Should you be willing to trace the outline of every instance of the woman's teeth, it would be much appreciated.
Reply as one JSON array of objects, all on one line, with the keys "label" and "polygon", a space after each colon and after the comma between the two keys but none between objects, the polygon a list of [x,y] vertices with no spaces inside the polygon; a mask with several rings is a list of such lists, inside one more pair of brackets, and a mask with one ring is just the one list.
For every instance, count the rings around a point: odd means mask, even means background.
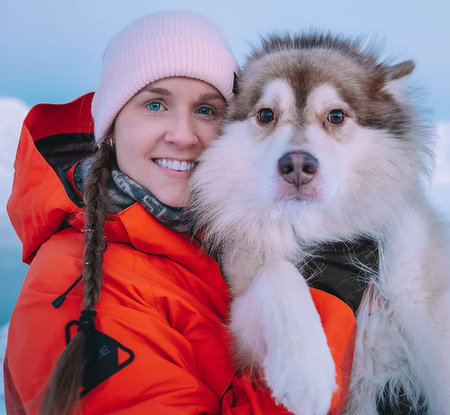
[{"label": "woman's teeth", "polygon": [[188,171],[193,169],[196,163],[192,162],[180,161],[176,160],[160,159],[154,159],[155,162],[159,165],[163,167],[178,171]]}]

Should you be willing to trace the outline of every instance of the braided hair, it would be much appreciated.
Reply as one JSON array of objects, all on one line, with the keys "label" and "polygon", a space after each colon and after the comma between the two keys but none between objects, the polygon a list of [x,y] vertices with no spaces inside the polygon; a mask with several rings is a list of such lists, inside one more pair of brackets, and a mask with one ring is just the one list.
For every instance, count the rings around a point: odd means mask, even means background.
[{"label": "braided hair", "polygon": [[[85,230],[85,243],[83,273],[84,290],[83,297],[83,313],[89,315],[92,322],[95,315],[95,307],[99,299],[102,282],[102,272],[103,254],[106,248],[106,242],[104,236],[104,226],[108,205],[107,185],[110,180],[112,164],[115,157],[111,139],[107,136],[101,143],[98,149],[91,169],[85,181],[84,199],[86,219]],[[82,379],[82,364],[86,333],[82,330],[78,330],[77,334],[72,338],[60,356],[51,377],[49,385],[46,391],[41,409],[41,415],[70,415],[79,399]]]}]

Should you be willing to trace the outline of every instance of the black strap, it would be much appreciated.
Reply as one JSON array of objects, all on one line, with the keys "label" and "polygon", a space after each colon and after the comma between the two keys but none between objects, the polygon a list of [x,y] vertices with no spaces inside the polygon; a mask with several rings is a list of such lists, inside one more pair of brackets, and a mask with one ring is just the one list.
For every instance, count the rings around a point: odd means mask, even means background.
[{"label": "black strap", "polygon": [[97,314],[95,310],[82,310],[79,320],[73,320],[66,324],[65,330],[66,340],[66,344],[70,343],[71,337],[70,330],[73,325],[78,326],[77,332],[82,331],[87,334],[95,329],[95,324],[94,319]]},{"label": "black strap", "polygon": [[349,242],[337,242],[322,244],[316,247],[309,258],[303,263],[298,265],[299,270],[306,279],[310,286],[327,292],[337,297],[346,303],[355,313],[359,306],[366,287],[371,276],[377,273],[379,260],[378,255],[378,247],[376,242],[370,239],[360,239],[360,240]]}]

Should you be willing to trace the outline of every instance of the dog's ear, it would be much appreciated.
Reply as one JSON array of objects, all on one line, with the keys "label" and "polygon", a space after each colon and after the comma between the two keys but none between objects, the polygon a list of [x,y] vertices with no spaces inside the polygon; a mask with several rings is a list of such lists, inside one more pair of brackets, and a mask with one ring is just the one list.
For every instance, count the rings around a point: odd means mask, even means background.
[{"label": "dog's ear", "polygon": [[408,87],[408,81],[404,78],[411,74],[415,67],[415,63],[411,60],[409,60],[393,65],[382,65],[383,74],[385,81],[385,85],[383,90],[388,92],[394,96],[397,100],[402,101],[406,99],[407,95]]},{"label": "dog's ear", "polygon": [[413,60],[409,60],[402,62],[395,65],[385,66],[383,68],[385,71],[385,76],[386,82],[397,80],[406,76],[410,74],[415,68],[415,64]]}]

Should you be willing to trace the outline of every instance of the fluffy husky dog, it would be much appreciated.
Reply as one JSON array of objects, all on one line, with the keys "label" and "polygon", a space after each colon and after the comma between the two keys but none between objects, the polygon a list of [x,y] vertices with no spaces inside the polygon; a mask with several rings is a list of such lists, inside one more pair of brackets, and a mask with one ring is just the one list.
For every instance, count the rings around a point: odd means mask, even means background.
[{"label": "fluffy husky dog", "polygon": [[230,328],[236,340],[238,359],[247,365],[260,367],[274,396],[292,412],[300,415],[326,414],[335,388],[335,366],[305,280],[294,264],[304,261],[311,247],[320,242],[354,240],[362,236],[376,239],[379,249],[379,270],[372,277],[357,314],[358,329],[347,413],[362,415],[376,414],[379,399],[397,400],[399,394],[407,396],[413,409],[427,406],[427,414],[450,414],[450,243],[444,225],[427,203],[424,193],[433,164],[432,135],[424,125],[422,113],[413,103],[402,84],[415,67],[412,60],[393,65],[379,62],[379,58],[356,42],[325,34],[308,34],[297,37],[269,37],[249,58],[240,76],[237,96],[230,106],[221,137],[204,152],[192,180],[192,199],[198,228],[204,229],[205,240],[209,247],[217,250],[233,297],[230,315]]}]

